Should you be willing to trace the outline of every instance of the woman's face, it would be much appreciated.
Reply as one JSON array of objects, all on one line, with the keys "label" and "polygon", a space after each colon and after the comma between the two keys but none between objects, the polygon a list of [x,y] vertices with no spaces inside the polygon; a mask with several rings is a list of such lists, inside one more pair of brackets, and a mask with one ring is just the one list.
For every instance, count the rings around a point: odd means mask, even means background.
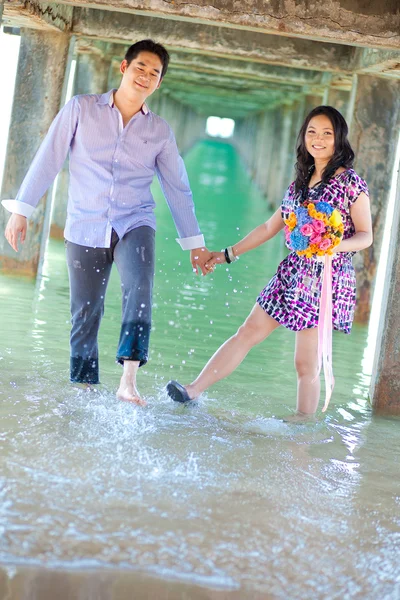
[{"label": "woman's face", "polygon": [[312,118],[309,123],[305,135],[305,143],[307,151],[313,156],[315,160],[320,161],[329,162],[335,151],[335,143],[333,126],[329,118],[325,115],[319,115]]}]

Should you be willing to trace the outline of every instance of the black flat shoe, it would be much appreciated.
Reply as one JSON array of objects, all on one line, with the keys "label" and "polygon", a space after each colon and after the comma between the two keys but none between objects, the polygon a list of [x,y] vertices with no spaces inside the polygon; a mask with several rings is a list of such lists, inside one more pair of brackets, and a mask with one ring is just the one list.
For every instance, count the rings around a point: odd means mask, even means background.
[{"label": "black flat shoe", "polygon": [[187,403],[192,401],[187,392],[185,388],[181,384],[176,381],[172,380],[173,381],[169,381],[166,387],[167,393],[174,401],[182,403]]}]

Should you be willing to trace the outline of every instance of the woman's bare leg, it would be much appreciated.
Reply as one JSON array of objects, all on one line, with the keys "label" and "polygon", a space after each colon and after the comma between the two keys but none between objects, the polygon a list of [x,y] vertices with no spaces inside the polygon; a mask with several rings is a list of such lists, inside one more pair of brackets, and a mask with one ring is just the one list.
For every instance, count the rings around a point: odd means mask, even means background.
[{"label": "woman's bare leg", "polygon": [[320,378],[316,377],[318,368],[318,328],[308,329],[296,333],[295,364],[297,375],[297,412],[304,414],[314,414],[317,410],[320,394]]},{"label": "woman's bare leg", "polygon": [[195,398],[213,384],[231,374],[243,360],[252,347],[266,339],[280,324],[271,317],[256,303],[250,314],[244,323],[233,336],[222,345],[211,358],[199,375],[190,385],[185,386],[188,393],[191,399]]}]

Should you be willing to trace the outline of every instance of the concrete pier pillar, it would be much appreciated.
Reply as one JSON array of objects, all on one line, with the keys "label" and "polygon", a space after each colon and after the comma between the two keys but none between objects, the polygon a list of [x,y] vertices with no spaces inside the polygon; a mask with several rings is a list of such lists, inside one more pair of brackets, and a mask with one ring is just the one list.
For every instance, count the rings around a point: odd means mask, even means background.
[{"label": "concrete pier pillar", "polygon": [[194,143],[205,135],[206,121],[206,117],[198,114],[189,106],[185,105],[162,92],[162,87],[160,91],[156,91],[154,95],[149,98],[148,104],[151,110],[167,121],[174,133],[180,153],[186,153]]},{"label": "concrete pier pillar", "polygon": [[373,223],[374,242],[372,246],[356,255],[354,260],[357,276],[357,293],[356,322],[367,323],[369,318],[376,270],[380,254],[387,207],[399,133],[400,123],[400,81],[363,75],[358,77],[358,81],[353,120],[350,139],[356,155],[355,167],[358,174],[366,180],[369,185]]},{"label": "concrete pier pillar", "polygon": [[[108,88],[109,73],[111,64],[111,58],[104,57],[103,55],[90,52],[78,52],[76,58],[76,64],[73,87],[73,95],[89,93],[104,93]],[[54,239],[63,239],[63,233],[65,225],[67,213],[68,196],[69,174],[68,160],[59,175],[57,181],[57,185],[55,193],[50,232],[50,236]]]},{"label": "concrete pier pillar", "polygon": [[285,128],[285,116],[283,107],[274,110],[272,115],[273,125],[271,140],[271,158],[269,166],[267,189],[267,199],[270,206],[273,209],[279,206],[282,199],[282,187],[283,187],[281,167],[282,168],[281,160],[283,156],[287,154],[283,152],[282,146],[283,132]]},{"label": "concrete pier pillar", "polygon": [[74,95],[81,94],[100,94],[106,92],[108,88],[109,73],[111,65],[111,59],[98,54],[88,52],[82,53],[78,52],[74,88]]},{"label": "concrete pier pillar", "polygon": [[273,121],[271,115],[271,111],[267,111],[260,115],[257,125],[257,140],[255,162],[256,160],[256,180],[261,191],[266,197],[266,192],[270,175],[270,166],[272,158]]},{"label": "concrete pier pillar", "polygon": [[[52,33],[29,29],[21,29],[21,42],[16,79],[14,98],[1,194],[1,198],[15,198],[24,177],[36,152],[60,106],[69,42],[69,36],[61,33]],[[50,203],[46,202],[47,193],[41,200],[29,223],[27,238],[18,255],[13,251],[3,236],[0,236],[0,269],[7,272],[18,269],[18,273],[36,277],[39,261],[42,237],[49,234],[43,229],[50,210]],[[0,228],[3,232],[9,216],[8,211],[0,210]]]},{"label": "concrete pier pillar", "polygon": [[288,105],[284,107],[282,117],[282,129],[280,139],[280,155],[279,160],[280,164],[280,168],[277,174],[278,181],[277,186],[278,197],[275,203],[275,208],[278,208],[281,203],[282,199],[287,188],[291,181],[292,172],[289,168],[289,162],[292,155],[292,138],[291,138],[294,115],[293,106]]},{"label": "concrete pier pillar", "polygon": [[391,237],[383,298],[379,324],[375,357],[371,381],[370,396],[375,411],[379,413],[400,415],[400,345],[399,341],[400,321],[400,195],[400,171],[399,169],[394,213],[391,231]]},{"label": "concrete pier pillar", "polygon": [[327,99],[327,104],[337,109],[343,116],[346,120],[347,113],[350,97],[350,93],[344,90],[336,89],[330,87]]},{"label": "concrete pier pillar", "polygon": [[318,106],[322,105],[323,101],[323,99],[322,95],[312,94],[306,94],[304,97],[304,119],[309,113],[309,112]]}]

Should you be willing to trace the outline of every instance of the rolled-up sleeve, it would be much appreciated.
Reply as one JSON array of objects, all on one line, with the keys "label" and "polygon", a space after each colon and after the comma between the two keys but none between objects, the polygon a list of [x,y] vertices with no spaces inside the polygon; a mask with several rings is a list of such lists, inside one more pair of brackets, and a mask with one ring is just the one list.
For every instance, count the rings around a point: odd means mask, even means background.
[{"label": "rolled-up sleeve", "polygon": [[170,136],[164,147],[157,157],[156,162],[156,171],[163,192],[171,212],[179,237],[177,241],[180,245],[182,249],[187,250],[204,246],[204,237],[201,233],[197,222],[192,194],[184,162],[179,153],[173,133],[170,130]]},{"label": "rolled-up sleeve", "polygon": [[23,181],[15,199],[7,199],[2,201],[3,206],[8,210],[29,218],[42,197],[50,186],[61,169],[66,158],[77,127],[79,116],[79,103],[77,97],[73,97],[62,109],[55,118],[51,125],[47,134],[39,148]]}]

